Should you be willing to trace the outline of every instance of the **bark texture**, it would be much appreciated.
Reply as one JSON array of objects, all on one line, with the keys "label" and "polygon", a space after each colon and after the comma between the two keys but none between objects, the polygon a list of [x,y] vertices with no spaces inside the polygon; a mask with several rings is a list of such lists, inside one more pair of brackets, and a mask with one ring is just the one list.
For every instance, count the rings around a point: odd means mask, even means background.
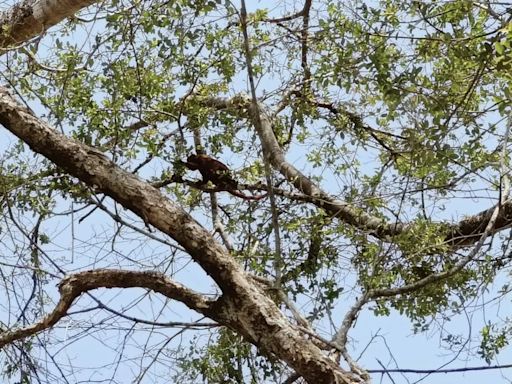
[{"label": "bark texture", "polygon": [[[43,33],[49,28],[66,18],[74,15],[75,12],[96,2],[92,0],[26,0],[15,5],[7,12],[0,14],[0,48],[7,48],[13,45],[24,42]],[[0,50],[0,55],[6,52],[6,50]]]},{"label": "bark texture", "polygon": [[213,239],[207,231],[179,206],[166,198],[161,192],[136,176],[121,169],[100,152],[86,145],[71,139],[61,134],[40,120],[14,99],[5,88],[0,88],[0,123],[11,132],[25,142],[33,151],[41,154],[69,173],[94,189],[107,195],[140,217],[147,223],[167,234],[180,244],[191,256],[215,281],[222,291],[223,295],[209,313],[210,317],[231,328],[243,336],[263,351],[276,356],[287,363],[311,383],[352,383],[360,381],[356,376],[342,370],[294,326],[286,318],[268,296],[249,278],[224,248]]}]

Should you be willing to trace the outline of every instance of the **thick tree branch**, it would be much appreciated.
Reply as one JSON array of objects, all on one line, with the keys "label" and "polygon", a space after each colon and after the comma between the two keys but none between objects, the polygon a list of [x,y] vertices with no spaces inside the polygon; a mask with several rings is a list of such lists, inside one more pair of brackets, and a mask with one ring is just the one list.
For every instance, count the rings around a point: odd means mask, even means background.
[{"label": "thick tree branch", "polygon": [[162,294],[167,297],[184,303],[190,308],[204,314],[210,313],[210,308],[214,302],[206,299],[201,295],[171,280],[161,273],[153,272],[142,272],[118,270],[90,270],[70,275],[63,279],[59,285],[60,298],[54,310],[38,322],[26,327],[0,332],[0,349],[13,341],[33,335],[52,326],[65,316],[73,301],[83,293],[97,288],[131,288],[136,287],[149,289]]},{"label": "thick tree branch", "polygon": [[269,153],[269,158],[274,168],[278,170],[284,177],[300,191],[311,198],[311,202],[327,211],[331,216],[340,218],[347,223],[384,239],[389,239],[403,230],[403,224],[390,224],[380,218],[369,215],[356,207],[338,199],[333,198],[322,190],[306,176],[291,164],[286,161],[284,154],[273,132],[271,118],[260,104],[254,107],[250,98],[242,95],[231,99],[221,98],[210,98],[200,100],[204,105],[217,109],[232,109],[240,117],[249,117],[254,123],[262,144]]},{"label": "thick tree branch", "polygon": [[[96,190],[103,193],[133,212],[147,222],[175,239],[215,281],[224,294],[210,317],[231,328],[264,351],[283,360],[310,382],[321,383],[352,383],[362,381],[357,376],[343,371],[317,347],[303,336],[299,329],[291,324],[272,301],[249,277],[224,247],[215,241],[207,231],[179,206],[166,198],[161,192],[135,175],[121,169],[102,153],[86,145],[73,140],[61,134],[37,118],[12,97],[6,89],[0,87],[0,124],[29,145],[32,150],[43,155],[75,177]],[[48,324],[57,320],[53,317],[46,320]],[[66,310],[66,301],[60,311]]]},{"label": "thick tree branch", "polygon": [[[480,212],[476,214],[465,218],[457,223],[449,226],[449,231],[445,240],[452,248],[459,248],[473,245],[479,240],[485,229],[488,225],[498,205],[496,205],[486,210]],[[494,221],[494,226],[486,233],[490,236],[510,227],[512,224],[512,200],[508,200],[499,207],[499,211]]]},{"label": "thick tree branch", "polygon": [[[272,129],[271,115],[260,105],[254,108],[250,98],[242,95],[231,99],[223,98],[212,98],[200,100],[204,105],[217,109],[231,109],[240,117],[249,117],[253,120],[261,139],[262,145],[269,149],[272,165],[292,184],[306,196],[302,200],[310,202],[323,209],[333,217],[338,218],[349,224],[382,240],[392,242],[395,236],[411,229],[414,223],[392,223],[378,217],[370,215],[355,206],[330,196],[321,189],[309,178],[303,174],[291,164],[286,161],[284,154],[276,139]],[[453,250],[473,245],[478,242],[490,221],[496,206],[494,206],[475,215],[465,218],[457,223],[444,223],[446,234],[445,241]],[[491,229],[486,232],[487,236],[491,236],[502,230],[512,227],[512,200],[507,200],[501,206]],[[257,114],[260,118],[256,119]]]},{"label": "thick tree branch", "polygon": [[[0,15],[0,55],[8,51],[8,47],[28,40],[43,33],[47,29],[80,10],[96,2],[89,0],[38,0],[34,2],[26,1],[19,3]],[[313,184],[309,179],[285,161],[284,157],[271,130],[270,120],[267,124],[262,124],[261,129],[267,132],[265,145],[273,149],[273,165],[284,174],[287,178],[297,176],[293,184],[305,194],[312,197],[315,204],[325,209],[333,216],[338,217],[362,230],[367,231],[384,240],[389,240],[395,235],[408,229],[408,224],[388,223],[381,219],[364,213],[358,209],[342,201],[330,197]],[[477,242],[490,219],[494,206],[475,215],[466,218],[456,224],[450,225],[446,239],[453,249],[472,245]],[[507,201],[502,206],[490,235],[512,226],[512,201]],[[306,0],[304,9],[289,18],[304,16],[309,2]],[[213,103],[223,107],[231,103],[220,99]]]},{"label": "thick tree branch", "polygon": [[0,55],[6,52],[3,48],[7,48],[12,45],[24,42],[43,33],[49,28],[66,18],[73,15],[77,11],[97,2],[93,0],[40,0],[34,1],[26,0],[15,5],[8,11],[0,14]]}]

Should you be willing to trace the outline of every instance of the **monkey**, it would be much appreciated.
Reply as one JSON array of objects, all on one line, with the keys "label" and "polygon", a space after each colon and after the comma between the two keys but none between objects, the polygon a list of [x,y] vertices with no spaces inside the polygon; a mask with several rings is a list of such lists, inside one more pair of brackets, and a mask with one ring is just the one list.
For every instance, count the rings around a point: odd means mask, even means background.
[{"label": "monkey", "polygon": [[247,200],[259,200],[267,196],[266,194],[256,196],[243,194],[238,189],[238,183],[232,176],[228,167],[223,163],[205,154],[199,154],[197,155],[193,154],[188,156],[186,162],[180,161],[184,166],[191,170],[197,170],[201,173],[202,179],[201,184],[205,184],[210,181],[219,188],[222,188],[234,196]]}]

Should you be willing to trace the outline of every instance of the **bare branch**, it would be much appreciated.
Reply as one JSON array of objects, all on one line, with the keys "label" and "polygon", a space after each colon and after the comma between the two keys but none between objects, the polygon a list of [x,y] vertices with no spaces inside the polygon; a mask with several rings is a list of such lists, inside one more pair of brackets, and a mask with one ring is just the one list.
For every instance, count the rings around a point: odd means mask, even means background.
[{"label": "bare branch", "polygon": [[310,11],[312,3],[312,0],[306,0],[302,11],[303,23],[301,34],[301,65],[303,69],[304,73],[304,81],[306,90],[310,88],[311,72],[309,67],[307,58],[308,50],[309,22],[310,18]]},{"label": "bare branch", "polygon": [[43,33],[49,28],[66,18],[73,15],[77,11],[90,5],[96,3],[96,1],[90,0],[38,0],[34,2],[27,1],[21,2],[15,5],[9,10],[0,15],[0,55],[8,51],[2,49],[12,45],[24,42]]},{"label": "bare branch", "polygon": [[143,272],[116,270],[104,270],[98,269],[70,275],[63,279],[59,285],[60,299],[53,311],[38,322],[26,327],[0,332],[0,348],[12,342],[35,334],[52,326],[65,316],[73,301],[83,293],[97,288],[130,288],[137,287],[150,289],[172,299],[182,302],[192,309],[205,314],[210,312],[210,307],[214,302],[206,299],[201,295],[193,291],[157,272]]},{"label": "bare branch", "polygon": [[406,368],[386,369],[387,368],[379,369],[369,369],[368,372],[371,373],[410,373],[423,374],[452,373],[474,371],[494,370],[499,369],[505,369],[512,368],[512,364],[505,364],[501,365],[492,365],[468,367],[455,368],[437,369],[410,369]]}]

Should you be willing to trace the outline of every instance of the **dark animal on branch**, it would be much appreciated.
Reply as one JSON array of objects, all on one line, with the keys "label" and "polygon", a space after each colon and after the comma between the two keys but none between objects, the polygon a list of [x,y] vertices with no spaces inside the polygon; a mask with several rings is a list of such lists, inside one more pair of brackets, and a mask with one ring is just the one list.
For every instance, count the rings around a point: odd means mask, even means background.
[{"label": "dark animal on branch", "polygon": [[237,197],[247,200],[259,200],[267,196],[266,194],[257,196],[251,195],[245,195],[238,190],[238,183],[232,176],[228,167],[223,163],[207,155],[203,154],[197,155],[193,154],[188,157],[186,162],[180,162],[190,170],[199,170],[202,176],[202,180],[201,184],[205,184],[210,181],[217,187],[222,189]]}]

